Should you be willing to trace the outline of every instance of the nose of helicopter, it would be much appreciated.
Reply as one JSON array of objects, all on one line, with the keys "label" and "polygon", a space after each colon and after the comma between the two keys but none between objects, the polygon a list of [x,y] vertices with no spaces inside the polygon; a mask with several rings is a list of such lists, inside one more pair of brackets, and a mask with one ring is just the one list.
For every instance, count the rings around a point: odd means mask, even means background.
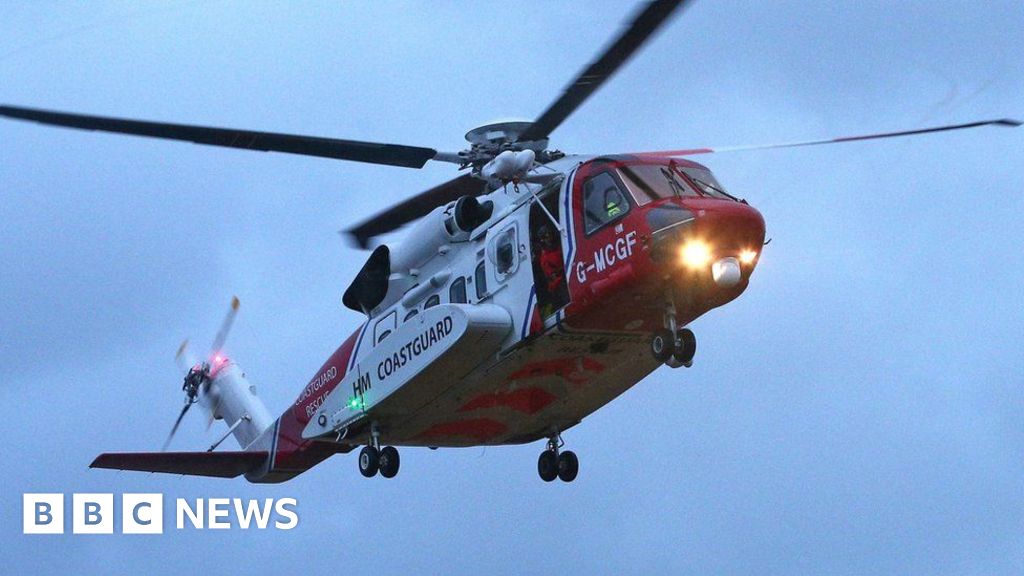
[{"label": "nose of helicopter", "polygon": [[695,220],[679,249],[679,262],[689,270],[706,275],[709,269],[713,282],[723,288],[735,287],[752,272],[759,258],[765,235],[765,222],[759,211],[745,203],[720,200],[690,200],[688,208],[694,215]]},{"label": "nose of helicopter", "polygon": [[745,203],[715,199],[700,198],[682,200],[652,208],[647,216],[651,227],[655,259],[664,267],[684,276],[691,283],[717,288],[716,292],[737,292],[742,290],[759,259],[765,236],[765,222],[759,211]]}]

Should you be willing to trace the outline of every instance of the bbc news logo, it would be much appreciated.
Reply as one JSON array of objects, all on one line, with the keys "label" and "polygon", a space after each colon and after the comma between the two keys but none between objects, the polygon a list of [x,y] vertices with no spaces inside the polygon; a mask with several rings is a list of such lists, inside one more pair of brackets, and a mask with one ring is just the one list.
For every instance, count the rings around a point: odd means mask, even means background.
[{"label": "bbc news logo", "polygon": [[[200,498],[193,501],[179,497],[175,501],[175,529],[182,530],[189,526],[194,529],[268,529],[289,530],[298,526],[297,501],[293,498],[246,500],[235,498]],[[164,530],[164,495],[157,493],[125,493],[120,497],[120,534],[162,534]],[[73,534],[114,534],[116,511],[113,493],[74,493],[71,500],[71,530]],[[65,530],[65,495],[61,493],[25,493],[23,497],[23,534],[63,534]]]}]

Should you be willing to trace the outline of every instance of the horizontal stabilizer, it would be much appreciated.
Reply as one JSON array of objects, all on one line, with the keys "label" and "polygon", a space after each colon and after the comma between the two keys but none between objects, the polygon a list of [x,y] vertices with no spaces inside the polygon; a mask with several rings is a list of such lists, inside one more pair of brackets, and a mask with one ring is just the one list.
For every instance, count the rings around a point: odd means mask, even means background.
[{"label": "horizontal stabilizer", "polygon": [[263,464],[268,456],[268,452],[150,452],[128,453],[102,453],[90,464],[90,468],[99,468],[216,477],[232,478],[251,471]]}]

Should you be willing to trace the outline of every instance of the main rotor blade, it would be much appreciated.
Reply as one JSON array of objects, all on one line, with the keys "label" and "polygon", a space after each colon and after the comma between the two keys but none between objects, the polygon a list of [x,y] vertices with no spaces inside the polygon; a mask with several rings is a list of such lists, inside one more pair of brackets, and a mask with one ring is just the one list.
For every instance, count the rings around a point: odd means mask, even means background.
[{"label": "main rotor blade", "polygon": [[438,206],[446,204],[466,195],[476,196],[483,192],[485,183],[469,174],[465,174],[410,198],[342,232],[349,235],[360,248],[367,248],[370,239],[374,237],[394,230],[425,215]]},{"label": "main rotor blade", "polygon": [[162,452],[165,451],[172,439],[176,433],[183,418],[193,404],[193,401],[185,404],[183,408],[173,426],[171,431],[161,449]]},{"label": "main rotor blade", "polygon": [[229,310],[224,319],[221,326],[216,335],[211,347],[207,361],[213,364],[213,356],[220,353],[225,343],[240,305],[240,302],[237,296],[233,296]]},{"label": "main rotor blade", "polygon": [[0,106],[0,116],[58,126],[94,131],[94,130],[175,140],[189,141],[193,143],[260,151],[273,151],[370,163],[415,168],[421,168],[431,159],[460,163],[457,155],[441,153],[431,148],[276,133],[123,119],[8,106]]},{"label": "main rotor blade", "polygon": [[688,0],[654,0],[641,10],[637,14],[626,30],[564,90],[562,95],[517,139],[525,142],[545,139],[594,92],[617,71],[680,5]]},{"label": "main rotor blade", "polygon": [[664,156],[684,156],[715,153],[780,148],[796,147],[898,137],[988,126],[1017,127],[1021,125],[1021,121],[1005,118],[1003,119],[990,120],[901,131],[874,134],[842,137],[829,139],[783,143],[707,148],[701,148],[647,152],[641,154]]}]

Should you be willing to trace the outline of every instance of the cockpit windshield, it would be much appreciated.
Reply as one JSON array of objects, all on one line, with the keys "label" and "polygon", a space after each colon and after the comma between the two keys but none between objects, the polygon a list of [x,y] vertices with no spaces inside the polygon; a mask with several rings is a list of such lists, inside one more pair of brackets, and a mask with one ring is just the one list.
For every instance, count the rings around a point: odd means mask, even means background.
[{"label": "cockpit windshield", "polygon": [[686,167],[678,167],[699,189],[702,195],[722,199],[738,201],[738,199],[726,192],[723,188],[709,171],[696,168]]},{"label": "cockpit windshield", "polygon": [[737,201],[738,199],[726,192],[722,186],[708,170],[694,167],[673,165],[637,164],[618,168],[619,175],[638,205],[642,206],[650,202],[666,198],[702,196]]},{"label": "cockpit windshield", "polygon": [[638,205],[644,205],[652,201],[667,198],[686,196],[694,196],[698,194],[681,177],[668,166],[656,165],[634,165],[620,167],[619,172],[623,181],[627,186]]}]

